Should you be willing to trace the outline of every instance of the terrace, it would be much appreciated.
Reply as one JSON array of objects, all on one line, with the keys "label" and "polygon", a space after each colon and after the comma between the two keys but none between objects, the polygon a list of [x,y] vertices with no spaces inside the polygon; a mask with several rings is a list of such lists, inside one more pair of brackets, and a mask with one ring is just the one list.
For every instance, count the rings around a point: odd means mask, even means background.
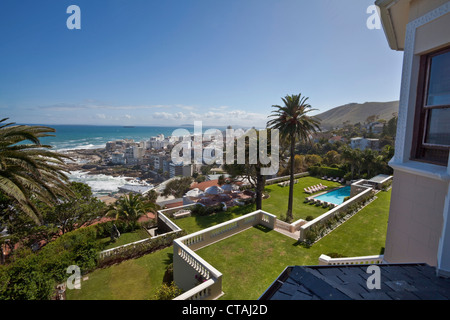
[{"label": "terrace", "polygon": [[[288,265],[317,265],[320,257],[323,253],[335,256],[363,256],[369,254],[378,255],[383,253],[390,198],[390,192],[382,192],[377,199],[368,205],[350,220],[311,247],[302,246],[298,242],[274,230],[272,223],[273,216],[263,211],[258,211],[205,230],[175,240],[174,251],[174,274],[181,278],[178,283],[187,291],[177,299],[257,299],[271,283],[284,269]],[[207,281],[200,286],[195,286],[195,277],[196,273],[204,275]],[[219,229],[221,238],[210,243],[211,235],[215,234]],[[243,272],[245,267],[251,265],[251,272]],[[268,217],[263,223],[258,223],[262,218]]]},{"label": "terrace", "polygon": [[[273,280],[288,265],[318,265],[320,255],[342,256],[379,255],[383,249],[386,231],[390,192],[380,192],[375,200],[344,224],[311,247],[300,245],[298,241],[279,232],[277,215],[262,211],[254,211],[253,205],[239,206],[207,216],[191,216],[170,221],[163,214],[158,217],[165,220],[165,224],[171,226],[167,231],[184,229],[189,235],[174,240],[173,246],[159,251],[106,268],[97,270],[87,276],[88,281],[83,281],[81,290],[67,292],[67,299],[124,299],[127,289],[122,288],[124,279],[131,285],[137,284],[130,297],[136,299],[149,299],[157,289],[157,283],[161,283],[165,268],[173,259],[175,281],[186,292],[177,299],[209,299],[213,298],[232,299],[256,299]],[[281,193],[288,189],[271,184],[267,189],[271,189],[269,198],[264,200],[263,205],[265,209],[275,198],[282,199]],[[320,179],[304,176],[295,187],[295,193],[306,197],[307,193],[302,193],[303,185],[316,184]],[[303,203],[302,199],[296,199],[296,204],[306,211],[317,210],[318,217],[330,211]],[[201,275],[206,281],[197,286],[195,275]],[[242,272],[250,263],[253,272]],[[168,209],[165,213],[178,212],[177,208]],[[142,266],[148,266],[151,270],[141,270]],[[180,262],[184,271],[180,271]],[[142,291],[143,285],[148,289]],[[277,213],[284,212],[279,208]]]}]

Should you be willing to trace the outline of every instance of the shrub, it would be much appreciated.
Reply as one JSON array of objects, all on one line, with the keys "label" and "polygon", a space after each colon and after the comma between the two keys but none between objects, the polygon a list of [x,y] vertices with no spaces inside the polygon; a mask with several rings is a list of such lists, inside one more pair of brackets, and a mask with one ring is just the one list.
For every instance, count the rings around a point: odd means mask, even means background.
[{"label": "shrub", "polygon": [[96,224],[94,227],[96,231],[98,239],[103,238],[109,237],[110,236],[113,225],[115,224],[120,233],[125,233],[132,232],[142,227],[140,223],[132,221],[114,220],[116,221],[109,221],[102,223]]},{"label": "shrub", "polygon": [[320,176],[337,177],[341,178],[345,176],[345,171],[341,169],[337,168],[328,167],[322,166],[311,166],[309,169],[310,174],[314,176]]},{"label": "shrub", "polygon": [[310,244],[314,243],[317,238],[318,238],[318,234],[317,233],[314,229],[315,228],[310,228],[306,233],[305,238],[305,242],[310,245]]},{"label": "shrub", "polygon": [[165,273],[163,279],[163,283],[169,284],[173,282],[173,262],[166,267]]},{"label": "shrub", "polygon": [[306,217],[305,220],[307,221],[311,221],[315,218],[314,217],[310,215]]},{"label": "shrub", "polygon": [[145,254],[147,254],[166,247],[172,245],[174,239],[181,236],[185,235],[187,233],[184,231],[177,232],[171,233],[159,237],[153,238],[149,238],[145,241],[142,241],[136,244],[126,246],[122,247],[118,247],[114,249],[114,254],[103,258],[98,262],[98,266],[102,267],[110,265],[126,260],[139,257]]},{"label": "shrub", "polygon": [[156,300],[171,300],[178,296],[182,293],[182,290],[176,286],[174,282],[172,282],[169,284],[163,283],[158,289],[154,296],[155,301]]},{"label": "shrub", "polygon": [[67,268],[71,265],[77,265],[83,272],[88,272],[96,267],[99,248],[96,239],[96,230],[92,227],[87,227],[64,234],[54,241],[49,243],[36,253],[31,252],[31,250],[25,249],[19,250],[14,256],[10,264],[0,268],[0,299],[32,300],[37,299],[47,300],[52,298],[54,291],[55,284],[62,282],[68,277]]},{"label": "shrub", "polygon": [[191,210],[191,215],[193,216],[197,215],[198,216],[202,216],[206,215],[206,207],[202,206],[204,205],[195,205]]}]

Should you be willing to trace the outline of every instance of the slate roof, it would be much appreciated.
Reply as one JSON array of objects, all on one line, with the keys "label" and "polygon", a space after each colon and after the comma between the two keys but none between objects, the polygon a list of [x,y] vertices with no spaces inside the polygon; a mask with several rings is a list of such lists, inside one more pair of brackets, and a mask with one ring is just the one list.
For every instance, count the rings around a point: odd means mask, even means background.
[{"label": "slate roof", "polygon": [[425,264],[379,264],[381,278],[380,289],[368,289],[367,282],[372,273],[367,273],[368,265],[311,266],[296,266],[288,267],[266,291],[259,300],[450,300],[450,278],[437,277],[435,268]]}]

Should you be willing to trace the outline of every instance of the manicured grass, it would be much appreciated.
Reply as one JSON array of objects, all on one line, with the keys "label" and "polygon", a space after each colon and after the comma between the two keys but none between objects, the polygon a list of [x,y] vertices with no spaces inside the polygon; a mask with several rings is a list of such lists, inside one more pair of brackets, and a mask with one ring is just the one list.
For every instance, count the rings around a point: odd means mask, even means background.
[{"label": "manicured grass", "polygon": [[104,238],[99,240],[100,243],[104,246],[103,250],[111,249],[112,248],[137,241],[148,238],[150,236],[146,230],[142,229],[139,229],[132,232],[129,232],[121,234],[119,238],[115,240],[117,241],[111,242],[111,241],[110,237]]},{"label": "manicured grass", "polygon": [[[288,265],[317,265],[320,254],[337,253],[344,256],[378,255],[384,250],[391,191],[377,193],[378,198],[331,233],[309,248],[299,245],[296,240],[261,226],[257,226],[197,251],[200,256],[223,273],[223,290],[226,294],[221,298],[227,300],[237,299],[250,300],[257,299]],[[173,246],[165,249],[103,269],[96,270],[88,275],[89,279],[81,284],[81,290],[67,290],[67,300],[77,300],[151,299],[162,282],[166,266],[172,262]],[[241,212],[228,212],[209,217],[193,217],[176,220],[178,224],[184,220],[190,233],[231,219],[247,212]],[[249,206],[248,210],[253,211]]]},{"label": "manicured grass", "polygon": [[173,222],[188,233],[193,233],[206,228],[219,224],[223,222],[228,221],[246,214],[255,211],[255,205],[253,204],[242,206],[237,206],[230,208],[226,211],[218,212],[211,215],[203,216],[194,216],[177,219],[172,219]]},{"label": "manicured grass", "polygon": [[280,274],[288,265],[317,265],[320,254],[336,253],[349,257],[354,256],[377,255],[383,253],[386,236],[390,197],[390,192],[379,192],[378,198],[361,211],[331,233],[309,248],[299,245],[297,241],[272,230],[258,226],[197,251],[199,255],[223,274],[223,290],[225,294],[222,299],[228,300],[237,299],[257,299]]},{"label": "manicured grass", "polygon": [[[324,185],[328,186],[328,190],[342,185],[340,183],[324,180],[309,176],[307,177],[300,178],[298,183],[294,185],[293,213],[294,221],[300,219],[304,219],[309,216],[315,218],[326,212],[328,210],[308,203],[304,203],[305,198],[312,195],[305,193],[303,188],[305,188],[322,183]],[[285,217],[288,205],[289,187],[281,187],[276,184],[266,186],[265,191],[269,194],[269,198],[263,200],[262,209],[277,216],[279,219]]]},{"label": "manicured grass", "polygon": [[[217,224],[230,220],[253,211],[256,209],[255,205],[247,205],[240,207],[238,206],[230,208],[225,212],[219,212],[212,215],[204,216],[195,216],[171,220],[188,233],[192,233]],[[305,198],[309,196],[303,189],[310,186],[320,184],[327,185],[330,189],[340,186],[338,182],[327,181],[313,177],[304,177],[299,179],[299,183],[294,186],[294,198],[293,211],[294,221],[300,219],[304,219],[309,216],[315,218],[329,210],[309,204],[304,202]],[[269,198],[263,200],[262,209],[265,211],[273,214],[280,218],[286,214],[289,190],[289,187],[281,187],[276,184],[265,187],[265,192],[269,194]]]},{"label": "manicured grass", "polygon": [[169,247],[164,249],[144,256],[136,259],[132,259],[110,267],[102,269],[98,269],[87,275],[90,278],[86,281],[82,281],[80,290],[75,289],[66,291],[67,300],[145,300],[152,299],[162,282],[165,271],[167,265],[171,263],[173,252],[173,247]]}]

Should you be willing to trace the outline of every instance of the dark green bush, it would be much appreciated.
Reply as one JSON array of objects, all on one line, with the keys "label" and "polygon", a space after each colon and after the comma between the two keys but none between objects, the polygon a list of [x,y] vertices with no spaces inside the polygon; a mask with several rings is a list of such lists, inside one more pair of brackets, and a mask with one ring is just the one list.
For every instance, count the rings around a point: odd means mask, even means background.
[{"label": "dark green bush", "polygon": [[312,176],[320,176],[336,177],[343,178],[345,174],[345,171],[341,169],[337,168],[328,167],[322,166],[311,166],[308,170]]},{"label": "dark green bush", "polygon": [[99,249],[96,239],[97,233],[93,227],[87,227],[63,235],[54,241],[49,243],[36,253],[31,252],[31,250],[23,249],[14,254],[11,263],[0,268],[0,299],[31,300],[38,299],[43,300],[47,300],[52,298],[56,284],[63,282],[68,278],[67,269],[70,265],[77,265],[83,273],[93,270],[97,265],[97,261]]}]

